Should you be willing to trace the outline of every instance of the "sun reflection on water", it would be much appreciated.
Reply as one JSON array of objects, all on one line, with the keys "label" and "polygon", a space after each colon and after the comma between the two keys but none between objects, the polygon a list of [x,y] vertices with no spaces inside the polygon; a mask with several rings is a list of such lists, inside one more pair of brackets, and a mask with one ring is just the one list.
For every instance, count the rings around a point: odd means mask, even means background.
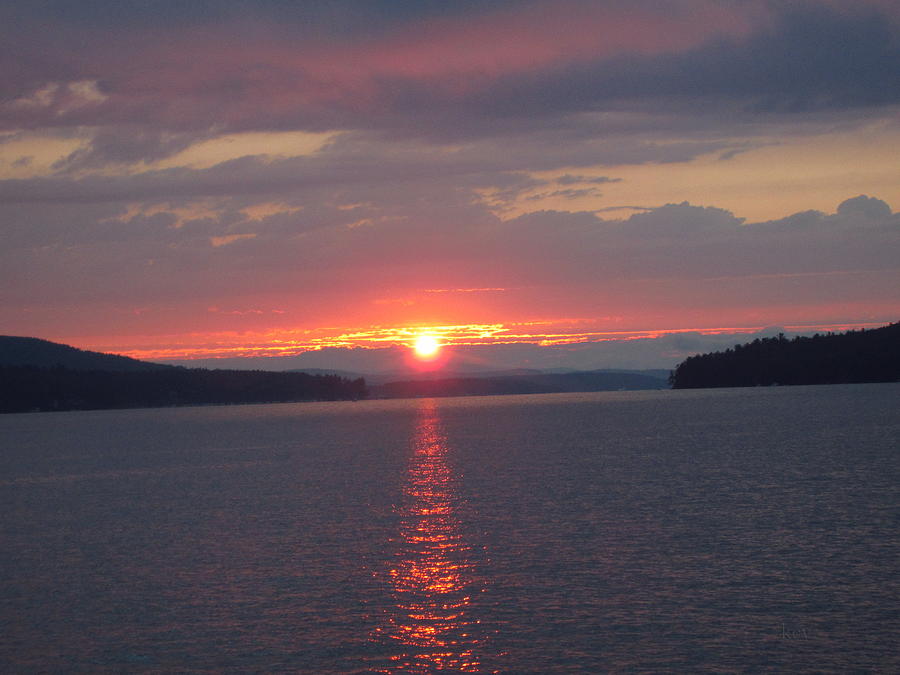
[{"label": "sun reflection on water", "polygon": [[375,639],[391,644],[395,650],[388,666],[378,672],[428,673],[438,670],[465,672],[483,672],[478,646],[484,642],[479,620],[472,617],[473,598],[484,590],[483,580],[479,579],[472,560],[472,548],[464,539],[455,513],[459,498],[456,492],[456,478],[448,462],[448,445],[442,432],[434,401],[424,400],[422,404],[400,512],[402,517],[396,557],[389,575],[395,604],[385,616],[384,625],[375,631]]}]

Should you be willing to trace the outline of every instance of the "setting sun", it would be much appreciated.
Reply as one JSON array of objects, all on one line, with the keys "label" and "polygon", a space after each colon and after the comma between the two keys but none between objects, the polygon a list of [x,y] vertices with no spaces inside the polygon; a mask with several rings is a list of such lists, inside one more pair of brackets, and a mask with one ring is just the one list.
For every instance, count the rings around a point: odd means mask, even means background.
[{"label": "setting sun", "polygon": [[417,337],[413,347],[416,354],[419,358],[427,359],[436,356],[441,346],[436,337],[427,334]]}]

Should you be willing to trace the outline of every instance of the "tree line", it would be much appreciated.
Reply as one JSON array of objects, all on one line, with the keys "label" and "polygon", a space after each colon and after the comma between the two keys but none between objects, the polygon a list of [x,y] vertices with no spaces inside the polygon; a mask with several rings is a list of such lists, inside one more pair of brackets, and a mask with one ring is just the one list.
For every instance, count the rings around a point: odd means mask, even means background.
[{"label": "tree line", "polygon": [[306,373],[194,369],[176,367],[134,372],[91,370],[76,370],[57,365],[50,367],[26,366],[0,366],[0,412],[15,412],[175,406],[188,405],[260,403],[325,400],[353,400],[365,398],[369,393],[363,378],[353,380],[333,375],[311,375]]},{"label": "tree line", "polygon": [[670,376],[670,384],[675,388],[734,387],[782,385],[889,382],[900,381],[900,322],[879,328],[844,333],[788,338],[781,334],[776,337],[762,338],[723,351],[689,357],[677,366]]}]

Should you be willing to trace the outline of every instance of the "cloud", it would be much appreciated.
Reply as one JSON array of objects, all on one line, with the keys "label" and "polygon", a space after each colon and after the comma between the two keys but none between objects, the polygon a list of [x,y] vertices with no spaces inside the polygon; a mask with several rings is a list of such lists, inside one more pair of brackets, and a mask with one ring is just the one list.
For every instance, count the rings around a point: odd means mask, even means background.
[{"label": "cloud", "polygon": [[[896,305],[897,215],[877,197],[855,196],[827,214],[796,201],[796,214],[771,222],[748,223],[710,198],[701,207],[667,195],[653,200],[631,189],[625,168],[645,164],[659,175],[705,157],[721,157],[723,169],[742,163],[738,154],[809,133],[827,139],[834,130],[892,128],[900,102],[900,16],[894,3],[676,0],[477,2],[284,2],[154,3],[154,10],[132,3],[5,3],[0,14],[0,130],[7,142],[0,185],[0,316],[17,321],[26,308],[116,324],[101,311],[127,301],[158,309],[157,323],[187,326],[198,311],[231,296],[254,308],[264,296],[287,312],[285,321],[330,321],[343,312],[362,320],[402,321],[469,312],[515,316],[646,316],[646,321],[685,322],[698,311],[762,321],[765,303],[800,313],[834,302],[873,315]],[[284,148],[285,133],[324,131],[309,148]],[[433,288],[508,288],[509,292],[427,294]],[[218,146],[226,161],[185,159]],[[597,198],[621,189],[622,202],[644,206],[617,207]],[[875,191],[862,177],[841,196]],[[603,218],[626,208],[637,212],[628,218]]]},{"label": "cloud", "polygon": [[575,177],[587,186],[618,182],[617,177],[565,175],[548,181],[532,178],[531,173],[608,163],[682,162],[729,145],[729,141],[701,139],[662,142],[639,134],[623,138],[571,138],[554,130],[517,137],[511,146],[510,139],[461,144],[429,143],[414,139],[404,141],[361,133],[341,133],[314,154],[288,157],[273,155],[247,155],[204,168],[179,166],[163,169],[128,162],[161,158],[183,149],[191,136],[117,129],[100,131],[90,142],[56,162],[54,175],[0,181],[0,199],[5,203],[86,203],[178,200],[213,197],[284,196],[296,198],[325,190],[331,193],[354,192],[346,201],[365,201],[367,191],[405,185],[409,195],[426,185],[440,182],[445,190],[493,190],[497,199],[513,200],[524,191],[546,185],[570,185]]},{"label": "cloud", "polygon": [[[636,315],[637,311],[673,321],[678,313],[696,310],[730,312],[733,320],[761,302],[783,307],[820,306],[825,302],[895,304],[900,261],[900,217],[877,198],[861,196],[844,201],[833,215],[809,210],[777,221],[747,223],[724,209],[682,203],[653,208],[624,219],[605,220],[590,212],[537,211],[507,220],[499,219],[478,196],[479,181],[460,173],[455,188],[442,177],[397,184],[388,167],[382,181],[313,182],[284,203],[297,207],[262,217],[250,217],[245,210],[270,198],[268,194],[220,195],[203,202],[161,197],[129,212],[125,204],[137,194],[126,189],[112,201],[79,200],[4,204],[3,294],[6,307],[53,303],[165,302],[191,311],[181,298],[188,287],[192,300],[214,306],[224,297],[259,295],[295,311],[318,296],[304,320],[362,315],[374,308],[376,300],[387,296],[408,299],[401,307],[408,318],[430,306],[428,288],[508,288],[503,294],[454,294],[454,301],[438,305],[460,312],[496,312],[500,315],[533,317],[538,312],[555,316]],[[221,167],[213,176],[229,175]]]},{"label": "cloud", "polygon": [[879,199],[865,195],[862,195],[846,200],[839,205],[836,213],[841,216],[851,217],[859,217],[867,220],[879,222],[890,218],[891,214],[891,209],[887,203]]},{"label": "cloud", "polygon": [[[689,331],[637,338],[615,337],[603,341],[547,346],[529,343],[447,347],[444,370],[454,374],[514,369],[563,369],[586,370],[615,368],[626,369],[670,369],[689,356],[699,353],[722,350],[760,338],[778,335],[812,334],[825,331],[799,328],[793,331],[780,327],[769,327],[762,329],[737,332],[728,330],[709,333]],[[394,346],[382,348],[327,347],[290,356],[266,356],[255,358],[213,358],[194,360],[179,360],[178,356],[171,358],[155,358],[151,356],[150,360],[196,367],[280,370],[311,368],[342,369],[367,375],[373,381],[394,380],[409,372],[408,348]],[[215,354],[215,344],[206,348]],[[248,347],[245,352],[253,353],[254,347]],[[261,345],[260,350],[265,351],[267,345]]]},{"label": "cloud", "polygon": [[102,169],[117,165],[129,165],[139,163],[149,163],[172,156],[205,139],[208,135],[195,133],[176,133],[137,126],[112,126],[99,128],[88,140],[87,144],[54,163],[53,169],[60,173],[75,172],[94,169]]},{"label": "cloud", "polygon": [[513,118],[518,114],[550,116],[600,109],[668,110],[675,114],[700,110],[742,118],[764,114],[808,112],[825,109],[868,109],[880,105],[896,105],[900,100],[900,87],[894,74],[900,61],[897,23],[885,20],[869,7],[861,6],[859,12],[839,11],[811,3],[798,3],[773,16],[765,27],[739,39],[709,41],[685,52],[656,57],[632,51],[613,58],[570,62],[552,70],[510,75],[493,84],[489,101],[485,100],[486,111]]},{"label": "cloud", "polygon": [[71,111],[86,107],[99,105],[109,98],[100,91],[97,80],[80,80],[66,83],[52,82],[43,85],[34,91],[5,104],[9,109],[22,110],[33,113],[46,109],[52,109],[56,115],[64,115]]},{"label": "cloud", "polygon": [[596,184],[603,184],[613,182],[617,182],[621,179],[612,178],[604,176],[590,176],[566,174],[554,180],[558,185],[571,185],[583,183]]},{"label": "cloud", "polygon": [[[439,10],[428,2],[424,10],[346,3],[332,13],[307,2],[293,12],[269,3],[228,5],[205,18],[190,10],[174,11],[186,20],[164,27],[137,8],[110,11],[120,26],[91,24],[97,4],[79,11],[51,12],[38,33],[36,18],[23,9],[7,23],[6,40],[22,65],[0,82],[0,95],[13,102],[2,107],[0,121],[7,128],[59,127],[95,123],[144,126],[174,132],[197,131],[368,129],[443,138],[485,137],[561,123],[564,118],[599,111],[651,111],[676,117],[702,109],[724,129],[734,117],[826,109],[864,110],[900,103],[900,85],[895,77],[900,29],[895,14],[883,3],[723,3],[704,0],[671,2],[540,2],[492,4],[490,10],[464,3],[454,10]],[[367,32],[359,19],[382,13]],[[79,60],[68,59],[78,39]]]}]

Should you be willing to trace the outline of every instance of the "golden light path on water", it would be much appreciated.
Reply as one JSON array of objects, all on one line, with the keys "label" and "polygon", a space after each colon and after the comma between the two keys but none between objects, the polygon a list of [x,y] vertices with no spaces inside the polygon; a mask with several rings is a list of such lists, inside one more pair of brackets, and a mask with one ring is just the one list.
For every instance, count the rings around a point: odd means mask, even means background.
[{"label": "golden light path on water", "polygon": [[396,558],[389,573],[394,606],[383,616],[383,623],[371,634],[374,640],[386,643],[391,649],[390,664],[377,672],[428,673],[439,670],[466,672],[483,672],[479,653],[485,637],[479,620],[472,616],[473,602],[485,588],[472,560],[472,547],[464,540],[456,513],[459,498],[456,492],[456,478],[448,461],[448,444],[440,426],[440,421],[434,400],[422,400],[404,491],[404,502],[398,507],[401,517]]}]

